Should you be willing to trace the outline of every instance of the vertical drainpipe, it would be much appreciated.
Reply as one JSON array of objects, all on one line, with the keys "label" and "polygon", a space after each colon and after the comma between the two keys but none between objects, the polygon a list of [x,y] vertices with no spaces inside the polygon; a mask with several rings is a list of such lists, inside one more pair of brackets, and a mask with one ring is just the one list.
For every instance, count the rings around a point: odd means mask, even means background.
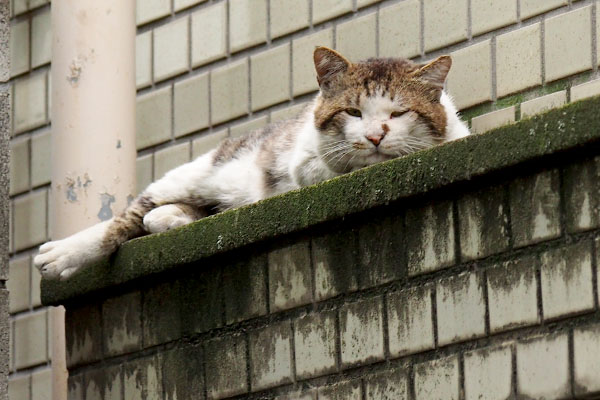
[{"label": "vertical drainpipe", "polygon": [[[53,240],[60,239],[119,213],[135,195],[135,92],[135,0],[57,0],[52,2],[51,13],[52,33],[52,90],[51,94],[52,148],[52,191],[50,217],[50,233]],[[51,311],[53,400],[66,400],[67,396],[64,327],[64,307],[57,307]]]}]

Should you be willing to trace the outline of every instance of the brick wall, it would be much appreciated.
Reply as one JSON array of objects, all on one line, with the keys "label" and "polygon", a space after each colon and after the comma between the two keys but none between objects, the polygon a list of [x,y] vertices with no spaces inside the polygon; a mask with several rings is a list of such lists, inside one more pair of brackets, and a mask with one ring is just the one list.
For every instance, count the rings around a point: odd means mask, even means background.
[{"label": "brick wall", "polygon": [[[110,264],[106,260],[65,282],[42,281],[42,297],[47,304],[66,304],[69,392],[73,399],[273,398],[278,399],[395,399],[568,398],[600,395],[600,317],[598,283],[600,244],[600,210],[597,197],[600,166],[600,97],[488,133],[366,169],[326,183],[203,220],[188,227],[140,239],[124,245]],[[260,233],[253,227],[267,220]]]},{"label": "brick wall", "polygon": [[[476,0],[138,0],[137,71],[137,181],[140,189],[169,170],[211,149],[224,137],[239,135],[272,121],[290,116],[311,99],[317,88],[310,55],[316,44],[333,46],[353,60],[373,56],[403,56],[422,62],[442,54],[452,53],[454,64],[447,86],[474,132],[480,132],[533,115],[540,111],[600,93],[598,68],[600,8],[597,0],[509,0],[495,2]],[[12,159],[10,169],[10,304],[12,337],[27,337],[25,341],[11,340],[11,392],[14,398],[38,398],[46,392],[49,382],[49,311],[40,305],[38,272],[30,265],[38,245],[49,238],[48,220],[50,172],[50,0],[10,0],[11,12]]]},{"label": "brick wall", "polygon": [[9,395],[11,400],[28,399],[47,399],[51,392],[49,310],[41,306],[39,285],[40,275],[30,262],[38,245],[48,239],[48,192],[51,172],[50,167],[49,83],[50,53],[50,6],[46,0],[10,0],[10,47],[11,53],[10,80],[12,93],[12,114],[10,176],[10,260],[7,286],[10,291],[9,302],[11,339],[10,344],[10,370]]}]

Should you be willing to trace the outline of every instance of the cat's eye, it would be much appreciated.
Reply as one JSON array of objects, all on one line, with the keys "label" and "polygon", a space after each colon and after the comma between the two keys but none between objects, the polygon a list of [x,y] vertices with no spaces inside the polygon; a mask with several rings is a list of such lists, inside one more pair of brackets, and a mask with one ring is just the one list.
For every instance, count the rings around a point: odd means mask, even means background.
[{"label": "cat's eye", "polygon": [[400,117],[408,112],[408,110],[404,110],[406,111],[395,111],[390,114],[390,117],[391,119]]},{"label": "cat's eye", "polygon": [[354,108],[350,108],[345,110],[349,115],[355,117],[362,118],[362,114],[360,110]]}]

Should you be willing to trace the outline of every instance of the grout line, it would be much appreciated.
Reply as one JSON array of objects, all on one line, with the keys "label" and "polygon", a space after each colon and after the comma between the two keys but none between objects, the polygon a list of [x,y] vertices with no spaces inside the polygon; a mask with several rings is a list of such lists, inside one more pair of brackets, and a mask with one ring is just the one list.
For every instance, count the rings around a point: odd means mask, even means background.
[{"label": "grout line", "polygon": [[567,333],[568,343],[568,364],[569,382],[571,398],[575,398],[575,388],[574,365],[574,329],[570,329]]},{"label": "grout line", "polygon": [[598,25],[599,21],[597,19],[598,13],[597,11],[599,6],[597,2],[592,3],[591,16],[591,30],[592,38],[591,42],[592,50],[591,48],[592,54],[592,69],[594,72],[598,71],[598,62],[599,64],[597,48],[598,50]]},{"label": "grout line", "polygon": [[541,77],[541,85],[542,87],[546,85],[546,72],[545,63],[546,59],[545,38],[545,20],[543,17],[540,23],[540,51],[541,61],[540,63],[541,67],[540,71]]},{"label": "grout line", "polygon": [[472,30],[472,0],[466,0],[467,2],[467,41],[471,41],[473,37]]},{"label": "grout line", "polygon": [[490,48],[491,70],[491,92],[492,102],[496,102],[498,97],[497,92],[497,50],[496,35],[491,38]]},{"label": "grout line", "polygon": [[419,42],[420,50],[420,56],[423,57],[425,56],[425,45],[424,41],[425,33],[424,10],[424,0],[420,0],[419,5],[419,12],[420,34]]},{"label": "grout line", "polygon": [[510,347],[511,353],[511,384],[512,388],[511,389],[511,393],[513,394],[513,398],[517,399],[517,388],[518,384],[517,369],[517,357],[516,344],[512,343]]}]

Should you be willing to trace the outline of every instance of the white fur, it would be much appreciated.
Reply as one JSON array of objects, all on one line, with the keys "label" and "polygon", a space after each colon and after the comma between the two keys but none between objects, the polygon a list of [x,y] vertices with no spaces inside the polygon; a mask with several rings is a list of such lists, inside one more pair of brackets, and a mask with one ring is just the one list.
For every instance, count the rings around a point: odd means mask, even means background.
[{"label": "white fur", "polygon": [[100,242],[111,220],[108,220],[92,226],[65,239],[46,243],[40,247],[39,254],[35,257],[34,262],[35,266],[39,268],[42,275],[47,278],[53,278],[66,279],[74,273],[84,264],[90,263],[98,260],[105,256],[101,251],[100,246]]},{"label": "white fur", "polygon": [[[263,186],[263,172],[258,163],[259,146],[250,146],[232,160],[215,165],[213,161],[215,150],[168,172],[164,177],[149,186],[145,192],[156,204],[165,204],[147,213],[143,222],[149,233],[162,232],[193,221],[193,217],[186,215],[180,208],[169,204],[185,201],[196,201],[198,206],[209,204],[224,204],[230,207],[237,207],[297,188],[316,183],[364,166],[389,159],[416,150],[418,140],[428,143],[427,129],[419,124],[415,115],[410,112],[396,118],[390,118],[391,112],[398,111],[398,103],[381,96],[363,99],[362,109],[363,119],[347,115],[345,138],[333,135],[327,137],[316,129],[313,114],[315,102],[297,135],[292,135],[294,142],[276,159],[276,168],[284,178],[280,180],[276,187],[268,189]],[[111,220],[98,224],[65,239],[47,243],[40,247],[40,252],[33,261],[44,277],[66,279],[82,266],[106,256],[99,245]],[[443,93],[440,101],[446,110],[448,122],[446,140],[453,140],[469,135],[468,129],[458,118],[455,107],[447,94]],[[383,122],[391,128],[377,147],[365,137],[372,133],[381,132]]]},{"label": "white fur", "polygon": [[152,233],[158,233],[167,231],[190,223],[194,221],[193,217],[187,214],[180,208],[176,205],[172,204],[167,204],[153,209],[144,216],[143,221],[144,226],[147,232]]}]

